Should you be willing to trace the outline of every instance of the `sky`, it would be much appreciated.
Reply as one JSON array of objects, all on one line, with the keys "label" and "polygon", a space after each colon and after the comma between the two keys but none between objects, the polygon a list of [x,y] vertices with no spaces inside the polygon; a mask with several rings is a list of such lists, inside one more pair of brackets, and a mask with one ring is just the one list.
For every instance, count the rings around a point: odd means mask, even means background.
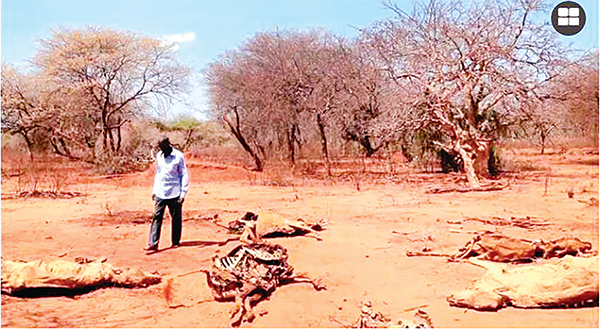
[{"label": "sky", "polygon": [[[121,30],[132,31],[153,37],[177,43],[178,59],[192,68],[198,78],[204,67],[226,51],[234,49],[259,32],[280,29],[294,29],[325,28],[335,34],[353,37],[357,35],[357,28],[363,28],[376,21],[393,17],[394,13],[384,7],[381,0],[0,0],[1,20],[1,42],[0,55],[3,63],[10,63],[24,70],[29,66],[29,60],[35,55],[39,40],[49,38],[54,28],[80,28],[90,25],[103,26]],[[584,50],[598,47],[598,0],[576,0],[586,11],[587,21],[583,31],[573,37],[561,37],[562,42]],[[170,116],[185,113],[200,117],[207,107],[207,98],[199,80],[195,78],[196,84],[186,104],[174,104]],[[398,6],[409,12],[413,6],[413,0],[395,0]],[[550,19],[551,8],[547,14],[540,14],[539,20]],[[561,0],[548,0],[548,5],[552,8]]]}]

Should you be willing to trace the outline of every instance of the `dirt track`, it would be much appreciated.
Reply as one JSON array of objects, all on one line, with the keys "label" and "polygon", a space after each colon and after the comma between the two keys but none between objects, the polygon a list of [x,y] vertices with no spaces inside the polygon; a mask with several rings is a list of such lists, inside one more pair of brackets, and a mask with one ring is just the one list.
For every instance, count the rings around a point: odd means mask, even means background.
[{"label": "dirt track", "polygon": [[[259,303],[256,310],[268,312],[242,327],[340,327],[334,320],[349,324],[359,316],[358,304],[364,300],[371,300],[376,308],[395,319],[411,317],[404,310],[423,305],[437,327],[598,327],[599,307],[572,309],[522,309],[506,308],[497,312],[479,312],[450,307],[445,299],[448,294],[465,288],[482,274],[482,270],[465,263],[448,263],[442,258],[407,258],[406,250],[428,247],[433,250],[454,251],[473,235],[453,231],[492,230],[528,239],[549,239],[572,235],[591,242],[598,251],[598,207],[578,202],[598,196],[598,155],[581,154],[567,155],[536,156],[536,163],[544,163],[552,169],[547,186],[545,174],[525,175],[503,191],[441,194],[424,194],[424,186],[412,183],[386,184],[362,183],[360,192],[352,185],[307,181],[292,188],[249,184],[249,174],[238,168],[191,162],[191,187],[185,207],[182,247],[146,256],[141,250],[146,242],[149,225],[143,222],[151,212],[150,196],[152,173],[148,172],[108,179],[95,179],[70,189],[86,192],[88,196],[61,200],[39,199],[6,199],[2,201],[2,258],[30,260],[41,258],[107,257],[114,266],[133,266],[167,275],[178,274],[209,266],[209,258],[216,253],[223,255],[237,245],[234,241],[222,247],[212,243],[229,238],[225,230],[202,218],[217,214],[223,225],[246,211],[262,208],[275,211],[285,216],[317,220],[325,217],[331,225],[321,234],[323,241],[303,237],[271,239],[288,249],[295,271],[322,278],[328,291],[315,292],[310,285],[298,284],[281,287],[268,300]],[[233,304],[213,301],[202,273],[175,278],[172,285],[173,299],[169,308],[164,296],[165,283],[145,289],[105,288],[73,299],[61,297],[26,299],[2,296],[2,327],[229,327],[228,313]],[[549,222],[549,226],[531,230],[507,226],[491,226],[477,222],[447,223],[467,217],[491,217],[529,216]],[[170,246],[170,224],[168,216],[163,226],[161,249]],[[437,175],[410,175],[431,184]],[[11,191],[11,182],[3,182],[3,195]],[[567,198],[568,187],[574,188],[575,198]]]}]

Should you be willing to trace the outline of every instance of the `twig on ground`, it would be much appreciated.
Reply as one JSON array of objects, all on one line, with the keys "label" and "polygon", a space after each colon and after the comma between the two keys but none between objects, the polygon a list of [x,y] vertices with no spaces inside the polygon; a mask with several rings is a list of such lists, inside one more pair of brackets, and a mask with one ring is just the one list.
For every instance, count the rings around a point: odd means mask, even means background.
[{"label": "twig on ground", "polygon": [[509,186],[509,184],[499,185],[501,184],[493,184],[489,185],[476,188],[459,186],[457,187],[435,187],[427,189],[424,193],[433,194],[437,194],[455,192],[463,193],[472,192],[480,192],[497,191],[502,190]]},{"label": "twig on ground", "polygon": [[337,323],[339,325],[343,328],[350,328],[351,326],[352,325],[345,324],[342,322],[336,319],[332,316],[329,316],[330,321]]},{"label": "twig on ground", "polygon": [[472,221],[483,222],[481,223],[497,226],[514,226],[527,229],[532,229],[536,227],[542,227],[550,225],[548,222],[540,222],[529,216],[527,216],[523,218],[511,217],[510,219],[506,219],[498,217],[482,218],[472,217],[466,218],[462,220],[456,221],[450,221],[452,220],[445,221],[449,224],[461,224],[467,221]]},{"label": "twig on ground", "polygon": [[412,311],[417,309],[424,308],[429,306],[430,305],[427,304],[419,306],[406,309],[400,312],[401,313]]}]

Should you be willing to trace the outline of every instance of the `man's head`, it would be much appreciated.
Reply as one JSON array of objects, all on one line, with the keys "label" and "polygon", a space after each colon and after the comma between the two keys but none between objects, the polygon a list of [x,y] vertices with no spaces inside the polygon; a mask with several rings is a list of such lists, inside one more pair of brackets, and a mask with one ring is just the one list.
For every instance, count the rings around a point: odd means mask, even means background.
[{"label": "man's head", "polygon": [[166,138],[161,139],[158,145],[162,152],[165,157],[167,157],[171,154],[172,150],[172,147],[168,137],[164,137]]}]

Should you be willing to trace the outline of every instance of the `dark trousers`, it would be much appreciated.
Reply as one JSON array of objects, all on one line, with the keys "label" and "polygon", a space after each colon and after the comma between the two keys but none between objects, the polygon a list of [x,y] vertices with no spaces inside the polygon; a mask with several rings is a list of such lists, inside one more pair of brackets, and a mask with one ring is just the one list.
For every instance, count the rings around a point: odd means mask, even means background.
[{"label": "dark trousers", "polygon": [[182,204],[178,203],[178,198],[168,199],[161,199],[155,196],[155,207],[151,227],[148,245],[152,247],[158,247],[165,208],[168,207],[171,216],[172,228],[172,245],[179,245],[181,237],[182,225]]}]

